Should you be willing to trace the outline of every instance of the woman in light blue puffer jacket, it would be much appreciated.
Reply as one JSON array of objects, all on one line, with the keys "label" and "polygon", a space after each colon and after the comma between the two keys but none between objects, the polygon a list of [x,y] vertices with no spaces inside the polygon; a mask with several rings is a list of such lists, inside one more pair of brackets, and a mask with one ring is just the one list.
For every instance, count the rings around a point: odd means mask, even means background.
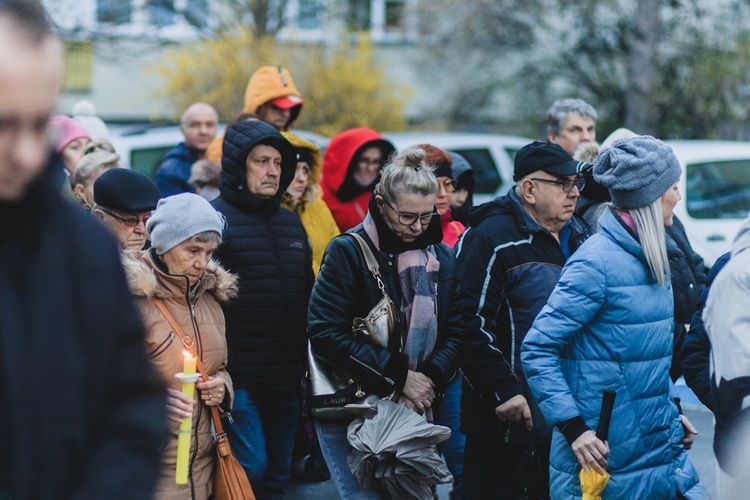
[{"label": "woman in light blue puffer jacket", "polygon": [[[581,498],[579,472],[583,466],[612,474],[602,495],[602,499],[673,499],[679,493],[690,498],[708,498],[685,451],[691,445],[696,431],[680,411],[669,374],[673,337],[673,303],[663,226],[672,224],[672,211],[680,196],[677,185],[682,169],[670,148],[656,139],[644,136],[621,140],[603,150],[594,167],[594,178],[611,191],[613,205],[605,207],[599,220],[599,232],[584,243],[565,265],[559,282],[526,337],[522,347],[522,363],[533,393],[548,424],[555,425],[550,458],[550,488],[553,498]],[[593,431],[597,424],[604,390],[613,390],[617,394],[607,443],[598,439]]]}]

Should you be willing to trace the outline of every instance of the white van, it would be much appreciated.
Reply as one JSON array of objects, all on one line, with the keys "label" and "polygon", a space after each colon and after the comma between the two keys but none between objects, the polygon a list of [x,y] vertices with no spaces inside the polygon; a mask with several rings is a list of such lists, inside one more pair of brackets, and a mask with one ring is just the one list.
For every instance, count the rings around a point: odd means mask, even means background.
[{"label": "white van", "polygon": [[497,196],[504,194],[514,185],[513,176],[513,163],[516,152],[534,140],[529,138],[506,135],[463,133],[440,133],[427,132],[423,133],[383,133],[384,137],[393,143],[398,152],[408,147],[426,143],[453,152],[460,154],[472,165],[476,182],[474,201],[476,205],[489,201]]},{"label": "white van", "polygon": [[675,213],[683,223],[693,248],[704,258],[706,265],[710,267],[719,256],[730,250],[734,238],[741,224],[750,210],[750,142],[724,141],[664,141],[673,149],[683,168],[683,175],[678,183],[683,198],[675,208]]}]

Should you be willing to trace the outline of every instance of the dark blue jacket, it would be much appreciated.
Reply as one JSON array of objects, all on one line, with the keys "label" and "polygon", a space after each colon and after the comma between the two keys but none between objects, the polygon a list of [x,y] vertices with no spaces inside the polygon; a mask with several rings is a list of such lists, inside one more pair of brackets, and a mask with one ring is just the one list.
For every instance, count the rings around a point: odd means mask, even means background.
[{"label": "dark blue jacket", "polygon": [[0,498],[150,498],[159,473],[159,444],[167,433],[164,388],[144,350],[144,330],[126,282],[116,244],[105,228],[77,205],[62,198],[56,176],[61,170],[61,160],[48,167],[45,179],[35,184],[21,201],[12,204],[0,203],[0,430]]},{"label": "dark blue jacket", "polygon": [[710,354],[711,345],[705,327],[702,314],[708,296],[710,285],[729,260],[731,255],[728,251],[717,259],[708,274],[706,286],[700,297],[697,310],[693,316],[690,324],[690,328],[686,334],[681,348],[680,355],[683,374],[686,383],[704,405],[713,410],[713,406],[711,397]]},{"label": "dark blue jacket", "polygon": [[192,165],[200,159],[197,153],[193,150],[185,146],[183,141],[167,153],[157,171],[154,180],[163,197],[165,197],[185,192],[196,193],[196,187],[188,183],[188,179],[190,178]]},{"label": "dark blue jacket", "polygon": [[549,442],[551,433],[531,395],[520,363],[520,350],[523,339],[557,283],[566,259],[591,235],[588,225],[575,215],[560,233],[563,246],[523,209],[517,196],[513,190],[507,194],[479,207],[470,213],[469,227],[456,247],[457,265],[463,313],[470,318],[467,325],[467,347],[462,366],[464,376],[460,430],[466,434],[503,436],[507,442],[526,444],[526,431],[521,427],[509,429],[500,423],[494,413],[496,407],[518,394],[524,394],[531,408],[534,424],[533,437],[538,441]]},{"label": "dark blue jacket", "polygon": [[[275,128],[263,122],[254,121],[235,124],[226,133],[223,145],[222,174],[219,197],[211,204],[226,217],[227,224],[222,243],[215,255],[225,269],[239,276],[239,296],[228,304],[223,304],[227,327],[228,361],[227,370],[232,377],[235,389],[298,391],[305,364],[306,346],[307,307],[313,282],[311,252],[305,231],[294,212],[280,206],[281,197],[292,180],[296,170],[296,159],[292,147]],[[252,148],[260,144],[271,145],[282,153],[280,186],[274,198],[260,198],[248,192],[245,161]]]}]

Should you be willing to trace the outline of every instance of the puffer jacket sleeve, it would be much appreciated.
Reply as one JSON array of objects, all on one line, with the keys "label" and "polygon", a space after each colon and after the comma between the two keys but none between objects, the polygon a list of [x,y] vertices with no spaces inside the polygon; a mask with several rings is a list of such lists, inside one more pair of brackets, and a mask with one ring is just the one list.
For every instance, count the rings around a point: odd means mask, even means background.
[{"label": "puffer jacket sleeve", "polygon": [[226,388],[226,393],[224,399],[221,406],[225,409],[230,410],[233,408],[234,394],[233,386],[231,378],[229,374],[225,369],[226,365],[226,358],[221,369],[215,373],[215,376],[223,381]]},{"label": "puffer jacket sleeve", "polygon": [[446,276],[440,282],[441,287],[450,286],[448,290],[440,290],[439,307],[445,307],[447,311],[445,321],[440,322],[438,335],[436,344],[430,357],[418,365],[417,370],[428,376],[435,384],[439,392],[443,392],[457,372],[462,359],[466,344],[465,331],[465,322],[462,317],[458,282],[455,276],[455,260],[451,251],[443,245],[439,248],[440,254],[439,259],[441,263],[441,274]]},{"label": "puffer jacket sleeve", "polygon": [[354,238],[339,237],[332,240],[326,251],[320,273],[313,289],[308,310],[308,330],[313,353],[317,358],[350,374],[368,389],[384,396],[403,389],[408,369],[408,359],[405,354],[369,344],[354,337],[352,333],[352,321],[355,316],[364,317],[377,301],[370,304],[362,303],[368,300],[364,279],[373,280],[361,254],[361,250]]},{"label": "puffer jacket sleeve", "polygon": [[581,334],[584,328],[596,315],[602,307],[605,299],[606,281],[603,264],[600,257],[592,252],[587,252],[588,261],[580,254],[574,256],[564,268],[559,282],[550,296],[547,303],[535,320],[522,345],[521,356],[524,370],[530,387],[537,403],[549,425],[554,425],[580,416],[580,412],[562,371],[560,359],[560,353],[571,341],[577,335]]}]

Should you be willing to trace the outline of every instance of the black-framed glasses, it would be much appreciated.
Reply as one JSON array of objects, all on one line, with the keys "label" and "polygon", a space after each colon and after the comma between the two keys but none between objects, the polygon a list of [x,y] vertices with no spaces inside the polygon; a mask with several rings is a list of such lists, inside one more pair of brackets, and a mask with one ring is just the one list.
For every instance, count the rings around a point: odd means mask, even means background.
[{"label": "black-framed glasses", "polygon": [[457,184],[455,180],[451,179],[448,179],[443,182],[439,182],[439,188],[442,187],[445,191],[445,192],[450,194],[451,193],[455,191],[456,184]]},{"label": "black-framed glasses", "polygon": [[409,214],[403,214],[397,211],[390,203],[383,199],[384,203],[397,215],[399,223],[405,226],[413,226],[418,220],[422,226],[430,225],[429,224],[435,215],[439,215],[439,212],[436,210],[430,213],[421,215]]},{"label": "black-framed glasses", "polygon": [[150,212],[147,216],[139,217],[134,216],[132,217],[123,217],[119,216],[108,210],[104,209],[100,207],[99,209],[104,212],[123,223],[127,226],[132,228],[137,227],[141,220],[145,226],[147,222],[150,218],[152,214]]},{"label": "black-framed glasses", "polygon": [[559,179],[555,180],[539,178],[530,178],[530,180],[541,182],[544,182],[561,186],[564,193],[570,193],[575,186],[580,192],[585,186],[586,182],[583,177],[577,177],[574,179]]}]

